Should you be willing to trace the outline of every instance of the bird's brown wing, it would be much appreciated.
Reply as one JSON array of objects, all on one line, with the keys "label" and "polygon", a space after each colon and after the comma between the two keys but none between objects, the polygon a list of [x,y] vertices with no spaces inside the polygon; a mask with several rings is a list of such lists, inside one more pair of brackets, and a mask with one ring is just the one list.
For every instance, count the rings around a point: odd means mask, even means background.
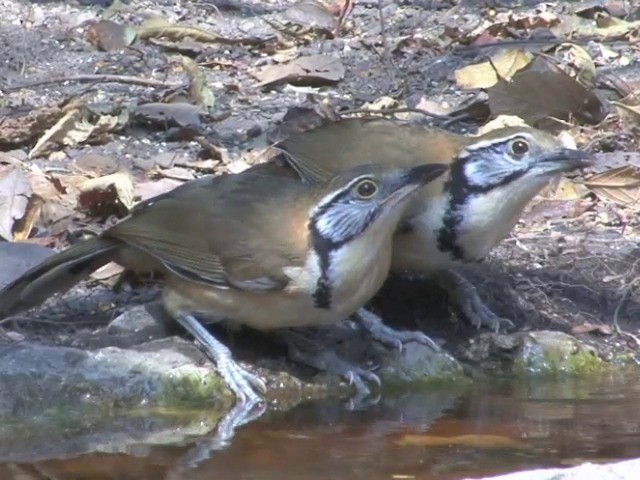
[{"label": "bird's brown wing", "polygon": [[427,163],[449,163],[460,147],[460,137],[441,130],[429,129],[416,125],[381,119],[348,119],[324,125],[306,132],[295,134],[274,146],[283,151],[287,160],[304,180],[312,183],[325,182],[336,173],[358,165],[374,163],[392,164],[400,169]]},{"label": "bird's brown wing", "polygon": [[191,182],[148,202],[135,210],[130,217],[107,231],[105,235],[117,238],[157,258],[172,272],[190,280],[207,283],[222,287],[233,287],[248,290],[269,290],[285,288],[289,280],[285,272],[286,267],[300,265],[305,259],[307,243],[305,193],[309,188],[287,175],[286,170],[279,174],[277,169],[270,167],[266,169],[251,169],[240,174],[206,178]]}]

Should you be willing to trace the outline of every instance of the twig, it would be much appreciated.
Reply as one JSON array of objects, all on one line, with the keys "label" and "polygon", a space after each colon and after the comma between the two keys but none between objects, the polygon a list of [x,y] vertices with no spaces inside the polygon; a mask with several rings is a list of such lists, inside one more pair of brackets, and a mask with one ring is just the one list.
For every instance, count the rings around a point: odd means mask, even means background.
[{"label": "twig", "polygon": [[9,86],[5,90],[10,91],[56,83],[71,82],[86,82],[123,83],[144,86],[167,88],[175,88],[181,86],[181,83],[169,83],[157,80],[130,76],[107,74],[83,74],[70,76],[45,79]]},{"label": "twig", "polygon": [[21,316],[10,316],[0,321],[0,327],[13,322],[17,323],[24,322],[34,323],[48,325],[54,325],[58,326],[67,325],[84,325],[101,324],[105,322],[97,319],[87,320],[71,320],[67,321],[59,320],[49,320],[29,317]]},{"label": "twig", "polygon": [[383,59],[389,62],[391,61],[386,32],[386,28],[383,13],[382,0],[378,0],[377,4],[379,16],[380,30],[381,39],[383,50]]},{"label": "twig", "polygon": [[420,109],[407,107],[405,108],[398,108],[378,110],[364,109],[355,109],[338,112],[340,116],[346,115],[359,114],[363,114],[363,113],[375,115],[392,115],[400,113],[416,113],[441,120],[449,120],[451,117],[447,115],[441,115],[429,112]]},{"label": "twig", "polygon": [[355,0],[347,0],[343,5],[342,10],[338,19],[334,33],[335,36],[338,36],[340,34],[345,21],[353,9]]}]

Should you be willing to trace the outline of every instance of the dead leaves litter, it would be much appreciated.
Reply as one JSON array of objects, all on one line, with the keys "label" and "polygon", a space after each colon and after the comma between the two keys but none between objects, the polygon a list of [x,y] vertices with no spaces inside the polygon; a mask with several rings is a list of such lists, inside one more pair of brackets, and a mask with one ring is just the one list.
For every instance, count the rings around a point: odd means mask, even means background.
[{"label": "dead leaves litter", "polygon": [[591,176],[584,181],[584,185],[593,191],[600,198],[622,205],[628,206],[637,204],[640,199],[640,168],[629,165],[609,170]]},{"label": "dead leaves litter", "polygon": [[496,84],[500,78],[507,80],[511,79],[516,72],[529,64],[533,57],[531,53],[516,49],[510,49],[494,57],[491,62],[485,62],[466,66],[455,71],[456,82],[459,88],[464,89],[489,88]]},{"label": "dead leaves litter", "polygon": [[299,58],[289,63],[269,66],[252,74],[260,81],[259,85],[263,87],[286,83],[299,86],[314,86],[332,84],[338,82],[344,77],[345,69],[342,63],[339,59],[323,55],[312,55]]},{"label": "dead leaves litter", "polygon": [[109,20],[101,20],[89,26],[86,33],[87,40],[101,50],[108,51],[117,50],[121,50],[131,45],[134,41],[137,34],[135,28],[128,26],[124,26]]},{"label": "dead leaves litter", "polygon": [[0,238],[10,241],[14,240],[14,224],[25,216],[29,202],[32,193],[32,189],[27,176],[21,168],[13,166],[9,166],[0,170]]},{"label": "dead leaves litter", "polygon": [[609,112],[609,105],[592,90],[582,85],[545,57],[539,56],[525,67],[516,73],[510,81],[501,79],[491,88],[487,91],[489,98],[489,106],[493,115],[505,114],[516,115],[524,119],[530,124],[534,125],[542,119],[551,117],[566,120],[573,116],[584,123],[596,124],[602,121]]}]

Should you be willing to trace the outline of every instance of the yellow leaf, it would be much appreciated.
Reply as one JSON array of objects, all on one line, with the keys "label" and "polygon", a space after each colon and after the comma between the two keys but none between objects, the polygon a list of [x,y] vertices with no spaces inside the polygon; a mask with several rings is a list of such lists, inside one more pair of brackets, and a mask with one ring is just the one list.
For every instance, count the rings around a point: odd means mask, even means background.
[{"label": "yellow leaf", "polygon": [[490,61],[467,66],[455,71],[456,82],[458,86],[463,89],[467,89],[488,88],[496,84],[498,80],[497,71],[501,78],[508,80],[519,70],[529,64],[533,57],[530,53],[519,50],[508,50],[492,59],[493,67]]}]

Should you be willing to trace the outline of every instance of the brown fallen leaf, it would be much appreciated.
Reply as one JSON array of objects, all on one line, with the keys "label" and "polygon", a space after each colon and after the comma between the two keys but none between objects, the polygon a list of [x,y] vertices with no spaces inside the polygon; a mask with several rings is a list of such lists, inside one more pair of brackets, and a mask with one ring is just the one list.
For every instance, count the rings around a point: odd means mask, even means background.
[{"label": "brown fallen leaf", "polygon": [[147,20],[137,31],[138,38],[142,39],[157,38],[165,38],[178,41],[180,40],[191,39],[199,42],[208,43],[234,44],[249,45],[261,45],[269,39],[262,39],[254,37],[238,38],[229,38],[221,36],[213,32],[189,25],[183,24],[173,24],[162,18],[156,17]]},{"label": "brown fallen leaf", "polygon": [[195,175],[192,170],[186,168],[180,167],[172,167],[165,169],[159,169],[155,174],[155,175],[166,178],[174,179],[182,181],[187,181],[195,179]]},{"label": "brown fallen leaf", "polygon": [[41,198],[35,195],[31,195],[29,199],[25,214],[23,217],[15,222],[13,228],[14,236],[13,241],[24,241],[28,239],[36,223],[40,216],[42,209],[43,202]]},{"label": "brown fallen leaf", "polygon": [[106,216],[112,213],[119,214],[127,213],[134,206],[134,188],[131,176],[128,172],[120,171],[113,174],[88,180],[78,186],[79,190],[78,202],[80,207],[88,211],[94,215]]},{"label": "brown fallen leaf", "polygon": [[594,192],[600,198],[614,202],[620,205],[629,205],[636,204],[640,198],[640,169],[636,167],[628,165],[623,167],[613,169],[585,178],[584,185]]},{"label": "brown fallen leaf", "polygon": [[73,170],[92,177],[108,175],[116,172],[119,167],[118,162],[111,156],[104,155],[93,153],[86,153],[75,158],[71,166]]},{"label": "brown fallen leaf", "polygon": [[215,103],[215,96],[209,87],[204,73],[197,63],[189,58],[184,56],[180,58],[183,66],[190,79],[189,94],[189,99],[196,105],[205,109],[208,109],[213,107]]},{"label": "brown fallen leaf", "polygon": [[337,18],[328,9],[329,5],[326,3],[322,3],[316,0],[300,0],[283,12],[283,16],[290,22],[296,23],[305,28],[313,28],[322,29],[328,32],[332,32],[337,27]]},{"label": "brown fallen leaf", "polygon": [[533,55],[526,51],[514,49],[510,49],[494,57],[491,62],[485,62],[477,64],[469,65],[455,71],[456,82],[459,88],[464,89],[470,89],[489,88],[496,84],[500,78],[507,80],[511,79],[516,72],[526,66],[532,60]]},{"label": "brown fallen leaf", "polygon": [[202,108],[188,103],[147,103],[138,106],[132,113],[134,119],[163,126],[164,128],[176,126],[187,129],[199,130],[202,124],[200,116],[206,113]]},{"label": "brown fallen leaf", "polygon": [[543,56],[538,56],[528,65],[516,73],[510,82],[501,78],[496,85],[487,90],[489,105],[492,114],[497,115],[504,114],[517,115],[533,125],[540,120],[550,117],[566,120],[572,116],[585,123],[596,124],[603,120],[609,112],[609,105],[592,90],[586,88]]},{"label": "brown fallen leaf", "polygon": [[0,237],[11,242],[14,238],[14,233],[13,229],[16,221],[24,217],[27,210],[28,203],[32,193],[32,189],[27,176],[22,169],[14,167],[8,167],[0,170]]},{"label": "brown fallen leaf", "polygon": [[59,145],[74,146],[85,142],[91,138],[95,140],[100,136],[104,134],[115,130],[121,126],[121,119],[116,116],[104,115],[90,121],[87,110],[80,107],[69,111],[41,136],[35,145],[29,153],[29,158],[33,158],[45,154],[51,149],[53,145]]},{"label": "brown fallen leaf", "polygon": [[134,27],[125,26],[109,20],[101,20],[88,27],[86,34],[87,40],[99,49],[104,51],[121,50],[132,44],[136,37],[136,31]]},{"label": "brown fallen leaf", "polygon": [[271,86],[283,83],[289,83],[293,85],[304,86],[314,86],[332,84],[338,82],[344,77],[345,71],[343,64],[339,59],[323,55],[313,55],[298,58],[292,62],[284,64],[272,65],[253,73],[254,76],[260,81],[259,86]]},{"label": "brown fallen leaf", "polygon": [[573,334],[583,334],[590,333],[608,336],[613,334],[613,330],[610,325],[602,324],[597,324],[586,322],[582,324],[572,327],[571,332]]},{"label": "brown fallen leaf", "polygon": [[564,177],[561,177],[556,185],[552,186],[546,191],[541,192],[541,194],[552,200],[574,200],[584,198],[587,194],[589,190],[584,184],[574,182]]},{"label": "brown fallen leaf", "polygon": [[51,235],[57,235],[67,230],[76,212],[77,202],[77,184],[85,181],[87,177],[72,175],[46,174],[42,171],[32,170],[28,176],[34,195],[41,200],[37,226]]},{"label": "brown fallen leaf", "polygon": [[59,104],[46,105],[41,107],[29,109],[12,109],[5,115],[3,115],[0,127],[0,149],[7,150],[13,146],[17,147],[26,144],[30,144],[34,142],[49,128],[56,124],[67,112],[72,111],[80,107],[83,103],[83,98],[77,97],[70,100],[61,102]]},{"label": "brown fallen leaf", "polygon": [[125,271],[125,268],[114,262],[111,262],[107,264],[94,271],[90,276],[93,280],[103,281],[121,274],[121,273]]}]

